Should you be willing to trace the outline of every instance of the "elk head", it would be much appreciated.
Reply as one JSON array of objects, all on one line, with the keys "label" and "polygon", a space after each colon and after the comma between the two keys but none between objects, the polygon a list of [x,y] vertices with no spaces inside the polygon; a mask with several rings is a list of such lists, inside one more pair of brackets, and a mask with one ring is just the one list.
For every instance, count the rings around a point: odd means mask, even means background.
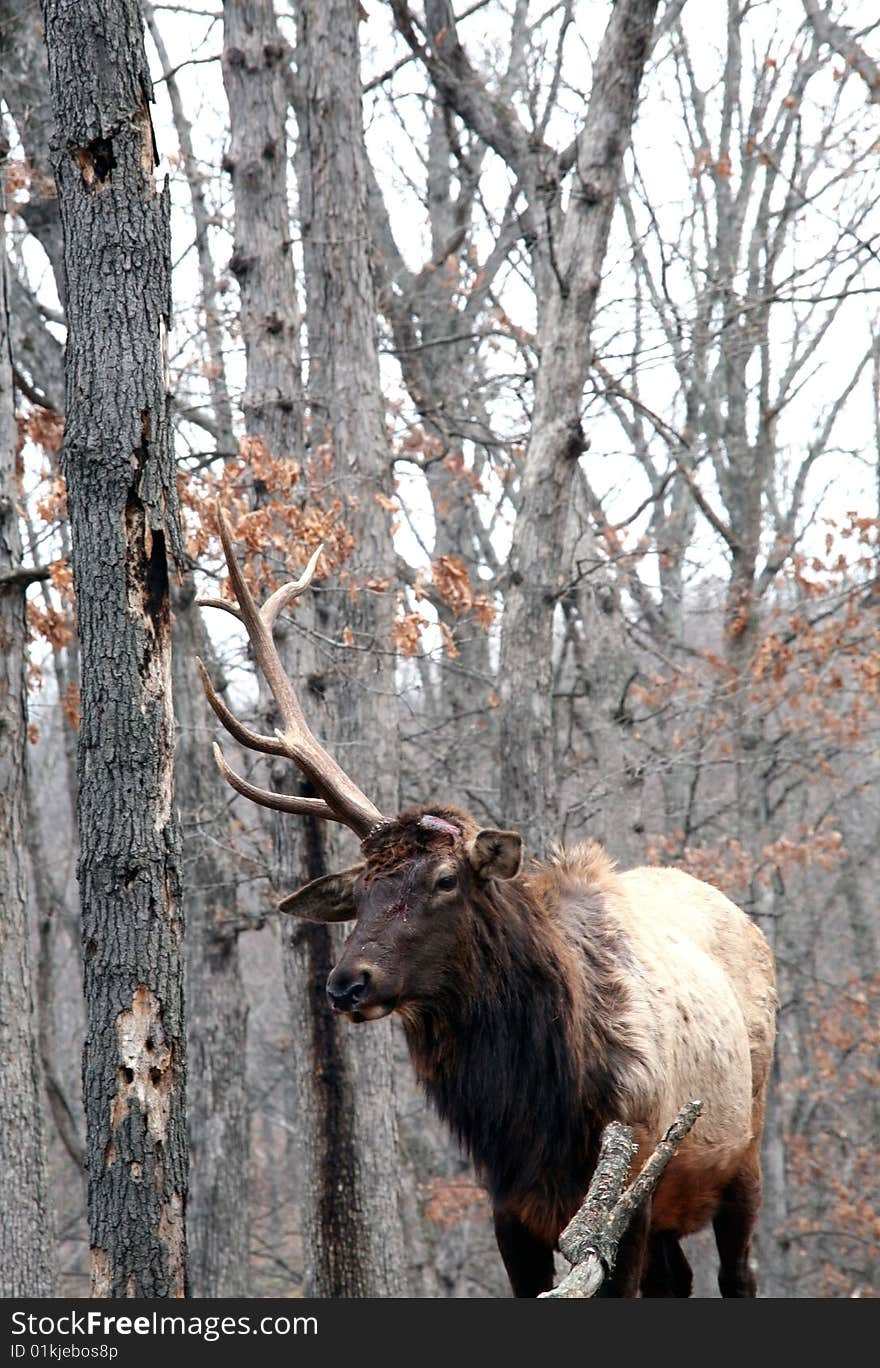
[{"label": "elk head", "polygon": [[281,901],[281,910],[312,921],[356,920],[326,987],[334,1011],[347,1013],[354,1022],[376,1019],[394,1010],[429,1005],[455,989],[465,967],[462,960],[473,940],[470,925],[481,889],[489,880],[512,878],[521,868],[521,839],[516,832],[477,829],[471,817],[455,809],[443,808],[440,815],[416,809],[378,827],[362,843],[364,861],[341,872],[318,879]]},{"label": "elk head", "polygon": [[437,997],[460,969],[460,946],[469,942],[462,932],[481,890],[490,880],[513,878],[520,870],[522,841],[517,832],[478,828],[471,816],[457,809],[417,810],[394,819],[385,818],[317,741],[307,724],[293,686],[282,665],[271,632],[281,610],[309,588],[321,549],[316,550],[301,578],[279,588],[258,608],[235,558],[230,528],[222,509],[217,508],[221,539],[238,606],[221,599],[199,599],[199,605],[228,611],[246,627],[257,665],[273,693],[283,725],[272,738],[255,732],[236,719],[217,694],[202,662],[198,661],[203,687],[214,711],[234,739],[250,749],[291,758],[320,796],[313,798],[285,795],[255,786],[231,769],[217,744],[213,750],[219,770],[234,789],[252,801],[284,812],[340,822],[354,831],[361,841],[363,861],[338,873],[321,877],[280,902],[281,911],[319,922],[356,921],[326,987],[332,1008],[361,1023]]}]

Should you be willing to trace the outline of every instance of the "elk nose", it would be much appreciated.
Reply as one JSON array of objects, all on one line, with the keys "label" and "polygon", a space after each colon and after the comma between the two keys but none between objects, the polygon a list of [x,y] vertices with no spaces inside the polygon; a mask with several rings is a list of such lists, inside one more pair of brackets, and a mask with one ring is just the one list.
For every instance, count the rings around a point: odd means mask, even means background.
[{"label": "elk nose", "polygon": [[354,971],[334,972],[328,981],[327,992],[331,1004],[336,1011],[348,1011],[357,1005],[366,995],[370,981],[370,973],[364,969],[355,969]]}]

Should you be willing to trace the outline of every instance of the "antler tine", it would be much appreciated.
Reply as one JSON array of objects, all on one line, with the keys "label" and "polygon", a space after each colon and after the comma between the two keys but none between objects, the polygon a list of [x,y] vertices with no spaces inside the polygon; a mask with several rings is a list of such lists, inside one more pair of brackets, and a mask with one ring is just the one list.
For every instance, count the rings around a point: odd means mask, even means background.
[{"label": "antler tine", "polygon": [[[220,535],[232,585],[238,600],[238,610],[229,606],[247,630],[256,661],[276,701],[283,726],[272,738],[262,736],[238,721],[216,693],[202,666],[202,681],[209,701],[220,721],[238,741],[251,748],[291,758],[321,795],[318,799],[293,798],[256,788],[232,771],[219,752],[216,760],[225,778],[239,792],[257,802],[291,812],[329,818],[347,825],[362,838],[385,819],[317,740],[309,728],[293,686],[281,662],[271,631],[281,609],[304,592],[313,579],[321,547],[313,554],[301,578],[274,591],[261,608],[257,606],[235,556],[230,524],[218,501],[217,512]],[[209,601],[206,606],[227,606],[224,601]]]},{"label": "antler tine", "polygon": [[216,508],[220,537],[233,589],[239,606],[238,611],[240,619],[247,624],[250,618],[258,619],[258,609],[237,560],[232,539],[232,534],[228,519],[218,499],[216,503]]},{"label": "antler tine", "polygon": [[237,620],[242,621],[241,613],[238,607],[222,599],[209,597],[207,598],[198,597],[195,601],[197,607],[210,607],[220,609],[227,612],[236,618]]},{"label": "antler tine", "polygon": [[281,586],[272,593],[260,610],[260,618],[270,632],[281,610],[297,598],[301,596],[310,585],[314,575],[318,560],[323,549],[323,542],[313,554],[305,570],[299,580]]},{"label": "antler tine", "polygon": [[[286,754],[283,743],[277,736],[271,737],[255,732],[239,720],[231,711],[215,690],[209,674],[201,658],[196,657],[196,662],[203,688],[209,703],[222,724],[238,742],[246,747],[269,754],[280,755]],[[201,606],[215,606],[214,604],[206,603]]]},{"label": "antler tine", "polygon": [[220,772],[232,788],[248,799],[263,806],[299,815],[305,815],[328,820],[343,822],[343,818],[321,799],[281,794],[255,786],[236,773],[228,764],[219,745],[215,742],[212,746],[215,762]]},{"label": "antler tine", "polygon": [[[309,730],[293,687],[278,656],[271,630],[272,620],[264,620],[236,560],[229,520],[218,502],[218,520],[223,549],[231,581],[240,606],[240,617],[248,632],[253,653],[276,702],[283,722],[282,742],[287,744],[286,755],[302,741],[311,739],[317,751],[321,749]],[[309,765],[309,754],[292,754],[298,765]],[[320,787],[318,776],[307,776]],[[270,595],[266,605],[270,605],[274,595]]]}]

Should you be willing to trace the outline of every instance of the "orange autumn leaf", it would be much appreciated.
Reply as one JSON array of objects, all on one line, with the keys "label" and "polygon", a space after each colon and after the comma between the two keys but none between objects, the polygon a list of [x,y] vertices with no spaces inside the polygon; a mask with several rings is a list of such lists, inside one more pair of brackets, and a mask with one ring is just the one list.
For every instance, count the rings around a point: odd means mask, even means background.
[{"label": "orange autumn leaf", "polygon": [[421,630],[428,625],[427,620],[420,614],[416,612],[410,612],[405,614],[395,622],[393,630],[396,647],[404,658],[411,658],[418,654],[421,642]]},{"label": "orange autumn leaf", "polygon": [[456,643],[451,630],[446,623],[440,622],[440,628],[446,654],[450,658],[457,658],[461,655]]},{"label": "orange autumn leaf", "polygon": [[432,563],[431,570],[435,589],[457,618],[473,606],[473,597],[468,569],[464,561],[460,556],[439,556]]},{"label": "orange autumn leaf", "polygon": [[495,604],[489,596],[484,594],[479,594],[474,597],[472,608],[474,618],[483,629],[488,631],[495,619],[496,615]]}]

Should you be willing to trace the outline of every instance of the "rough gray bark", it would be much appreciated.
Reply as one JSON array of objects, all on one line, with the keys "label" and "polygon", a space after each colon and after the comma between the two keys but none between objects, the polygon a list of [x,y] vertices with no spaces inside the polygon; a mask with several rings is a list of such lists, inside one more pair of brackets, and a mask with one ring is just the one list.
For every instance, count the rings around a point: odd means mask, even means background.
[{"label": "rough gray bark", "polygon": [[5,1297],[50,1296],[54,1293],[54,1224],[47,1200],[48,1179],[26,909],[25,772],[27,736],[25,580],[19,578],[21,558],[16,471],[16,432],[7,286],[3,179],[7,149],[0,134],[0,1295]]},{"label": "rough gray bark", "polygon": [[[327,747],[384,813],[397,808],[397,733],[394,682],[392,577],[394,565],[390,533],[374,496],[390,497],[390,463],[383,423],[367,213],[367,177],[361,113],[357,5],[350,0],[306,0],[297,11],[297,116],[300,130],[297,160],[306,285],[312,447],[329,443],[328,481],[343,503],[341,517],[355,541],[346,569],[359,592],[338,596],[327,609],[322,625],[327,645],[321,670],[319,730]],[[398,1206],[398,1169],[390,1025],[374,1022],[368,1036],[329,1014],[324,987],[340,938],[318,926],[293,934],[298,953],[290,961],[294,1031],[309,1051],[299,1057],[299,1095],[309,1131],[304,1188],[303,1232],[314,1260],[306,1272],[306,1292],[323,1296],[392,1296],[402,1293],[403,1254]],[[308,995],[295,984],[302,966]],[[331,858],[344,858],[334,839]],[[346,626],[354,645],[341,644]],[[381,587],[364,589],[369,579]]]},{"label": "rough gray bark", "polygon": [[186,1294],[185,1213],[187,1166],[184,1114],[184,1051],[178,833],[174,813],[168,555],[178,536],[162,346],[170,315],[168,194],[154,186],[155,149],[148,103],[152,94],[138,6],[132,1],[86,0],[77,6],[46,0],[44,17],[56,130],[55,174],[63,225],[68,326],[63,467],[67,482],[82,668],[82,722],[79,745],[79,880],[82,909],[87,1032],[83,1066],[86,1115],[93,1295],[107,1297],[168,1297]]},{"label": "rough gray bark", "polygon": [[239,284],[241,300],[240,324],[247,364],[247,379],[243,407],[247,435],[263,435],[274,456],[301,456],[303,401],[299,364],[299,336],[301,324],[291,252],[292,240],[287,193],[286,159],[287,69],[288,49],[278,30],[271,0],[224,0],[223,76],[230,112],[230,144],[222,162],[231,179],[235,208],[235,244],[230,266]]},{"label": "rough gray bark", "polygon": [[[197,675],[196,656],[208,661],[212,653],[200,612],[196,607],[194,581],[188,574],[179,590],[172,591],[173,688],[177,729],[175,776],[183,846],[183,893],[186,910],[187,1088],[187,1131],[190,1155],[187,1231],[190,1293],[196,1297],[241,1297],[250,1295],[250,1100],[247,1095],[246,1062],[248,1007],[241,970],[238,935],[249,923],[239,914],[236,869],[217,816],[223,805],[207,755],[211,715]],[[146,19],[163,68],[190,195],[200,280],[209,389],[218,455],[232,458],[237,450],[225,366],[218,286],[210,245],[210,215],[181,91],[166,50],[152,4],[145,9]]]},{"label": "rough gray bark", "polygon": [[590,362],[590,332],[624,153],[629,142],[643,68],[650,46],[657,0],[621,0],[614,8],[597,58],[587,118],[578,139],[574,184],[561,229],[557,235],[550,218],[540,254],[552,262],[535,273],[548,284],[540,304],[538,346],[541,359],[536,379],[531,432],[524,468],[505,599],[501,652],[501,789],[506,801],[506,819],[523,833],[528,850],[540,856],[558,829],[557,794],[551,707],[554,609],[567,569],[558,563],[578,460],[586,445],[581,426],[583,390]]},{"label": "rough gray bark", "polygon": [[238,933],[248,925],[238,911],[235,871],[217,812],[224,810],[214,768],[208,762],[211,727],[208,706],[196,674],[195,657],[210,661],[210,650],[200,612],[194,604],[194,587],[190,578],[174,596],[173,647],[173,681],[177,729],[176,786],[183,841],[183,892],[186,915],[187,1084],[187,1127],[190,1151],[190,1176],[187,1212],[190,1293],[196,1297],[245,1297],[250,1295],[250,1105],[246,1084],[247,999],[241,972]]}]

